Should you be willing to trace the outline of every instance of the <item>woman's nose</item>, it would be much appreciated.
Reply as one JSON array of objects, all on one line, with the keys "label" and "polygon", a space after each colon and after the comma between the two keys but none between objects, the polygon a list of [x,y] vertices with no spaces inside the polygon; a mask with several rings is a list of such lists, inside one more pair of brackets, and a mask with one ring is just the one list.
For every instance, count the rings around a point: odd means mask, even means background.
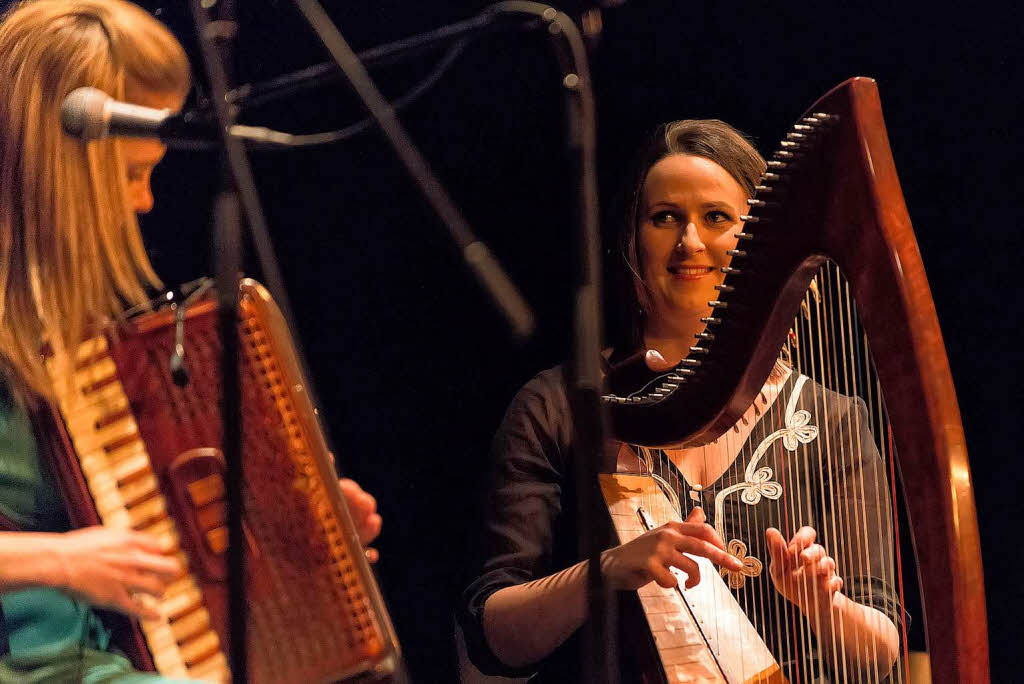
[{"label": "woman's nose", "polygon": [[154,205],[154,200],[151,188],[148,183],[141,183],[132,188],[132,201],[134,212],[141,214],[145,214],[151,211]]},{"label": "woman's nose", "polygon": [[677,250],[684,253],[697,253],[707,249],[702,240],[696,225],[691,222],[682,228],[676,247]]}]

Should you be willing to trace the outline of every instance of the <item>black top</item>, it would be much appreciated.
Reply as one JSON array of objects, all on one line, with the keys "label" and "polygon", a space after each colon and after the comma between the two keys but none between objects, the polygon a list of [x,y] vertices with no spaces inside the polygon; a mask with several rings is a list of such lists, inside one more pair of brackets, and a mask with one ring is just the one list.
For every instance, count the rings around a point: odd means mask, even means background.
[{"label": "black top", "polygon": [[[885,468],[872,438],[865,403],[829,391],[794,371],[783,385],[775,403],[757,420],[731,468],[700,492],[689,486],[664,451],[632,447],[677,494],[684,515],[699,503],[732,552],[746,560],[746,573],[727,577],[741,606],[793,680],[799,667],[802,681],[824,680],[814,653],[814,641],[801,614],[775,591],[768,573],[769,561],[763,531],[773,525],[788,538],[803,524],[816,528],[819,541],[837,562],[837,572],[844,580],[843,593],[854,600],[878,608],[897,622],[902,616],[891,579],[893,547]],[[492,450],[492,469],[483,524],[483,559],[476,579],[464,590],[458,611],[471,659],[483,672],[516,677],[538,672],[537,681],[576,681],[580,675],[578,632],[539,664],[519,669],[506,667],[494,656],[484,639],[481,622],[485,601],[499,589],[543,577],[579,562],[572,467],[571,424],[562,367],[540,373],[517,393],[496,435]],[[622,655],[623,680],[629,681],[628,653]]]}]

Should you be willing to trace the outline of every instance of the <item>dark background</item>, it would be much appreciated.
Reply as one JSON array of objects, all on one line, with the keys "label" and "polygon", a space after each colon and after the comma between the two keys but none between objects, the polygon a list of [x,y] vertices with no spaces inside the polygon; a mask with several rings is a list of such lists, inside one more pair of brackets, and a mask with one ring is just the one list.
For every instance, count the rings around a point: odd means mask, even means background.
[{"label": "dark background", "polygon": [[[342,145],[307,151],[253,155],[265,208],[339,460],[345,471],[377,496],[385,521],[378,573],[415,680],[446,681],[457,677],[450,616],[491,435],[514,391],[535,372],[560,362],[568,352],[573,223],[570,169],[563,152],[564,118],[555,62],[543,37],[503,33],[472,44],[436,88],[401,117],[465,215],[519,283],[539,317],[539,332],[528,345],[514,345],[439,224],[376,131]],[[1021,586],[1013,564],[1020,541],[1019,398],[1016,325],[1021,240],[1017,191],[1021,150],[1016,117],[1021,9],[973,4],[970,12],[898,3],[705,3],[648,0],[605,12],[605,31],[593,65],[598,111],[601,195],[611,197],[632,151],[653,125],[676,118],[719,117],[748,132],[767,155],[790,123],[826,89],[855,74],[877,78],[894,155],[930,278],[957,388],[971,456],[983,543],[994,680],[1003,681],[1014,657]],[[171,152],[156,176],[157,209],[143,223],[155,265],[169,284],[210,273],[207,211],[216,176],[212,154]],[[261,80],[327,59],[290,1],[243,2],[237,80]],[[327,9],[357,51],[470,16],[486,3],[328,2]],[[337,128],[361,117],[361,109],[340,84],[251,114],[249,120],[297,133]],[[374,72],[382,91],[395,97],[425,75],[440,53]],[[149,3],[189,46],[195,64],[200,64],[184,3]]]}]

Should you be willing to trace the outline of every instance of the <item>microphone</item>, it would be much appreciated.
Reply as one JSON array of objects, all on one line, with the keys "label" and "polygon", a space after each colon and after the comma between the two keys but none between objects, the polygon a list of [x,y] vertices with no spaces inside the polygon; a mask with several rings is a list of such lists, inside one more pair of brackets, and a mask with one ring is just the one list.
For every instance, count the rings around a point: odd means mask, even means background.
[{"label": "microphone", "polygon": [[[208,110],[191,111],[175,113],[168,109],[157,109],[118,101],[99,89],[88,87],[81,87],[71,92],[61,105],[61,126],[68,135],[87,141],[100,139],[110,136],[156,138],[173,147],[208,148],[219,146],[221,141],[218,125]],[[230,135],[245,141],[275,147],[294,147],[294,136],[264,128],[236,124],[229,128]]]},{"label": "microphone", "polygon": [[66,97],[61,108],[61,122],[63,130],[69,135],[85,140],[93,140],[111,136],[122,136],[158,138],[167,142],[214,142],[218,138],[216,126],[207,116],[191,112],[177,114],[168,109],[157,109],[117,101],[97,88],[83,87],[75,90]]}]

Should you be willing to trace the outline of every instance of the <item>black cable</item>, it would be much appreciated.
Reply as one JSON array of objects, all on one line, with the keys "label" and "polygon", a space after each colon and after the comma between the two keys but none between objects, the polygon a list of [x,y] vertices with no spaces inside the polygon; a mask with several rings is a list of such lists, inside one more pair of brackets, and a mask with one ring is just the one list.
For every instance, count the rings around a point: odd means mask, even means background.
[{"label": "black cable", "polygon": [[295,4],[303,14],[312,29],[330,53],[408,171],[424,196],[449,230],[461,251],[465,260],[509,323],[514,334],[521,339],[529,337],[535,326],[532,312],[514,284],[505,273],[484,243],[478,240],[398,120],[393,109],[379,92],[356,55],[316,0],[295,0]]},{"label": "black cable", "polygon": [[[320,146],[345,141],[371,129],[376,123],[372,118],[367,117],[341,129],[311,134],[293,134],[281,133],[281,144],[272,146],[252,145],[253,149],[284,150],[291,148]],[[397,112],[411,105],[437,84],[462,53],[468,41],[463,38],[451,47],[425,78],[402,95],[389,104]],[[275,92],[274,98],[281,93]]]},{"label": "black cable", "polygon": [[[390,65],[410,55],[432,49],[438,44],[483,34],[489,28],[497,28],[494,14],[484,13],[470,19],[461,21],[426,33],[409,37],[361,52],[356,56],[367,68]],[[322,83],[344,78],[335,61],[315,65],[259,83],[240,86],[226,94],[227,103],[241,111],[268,101],[319,87]]]}]

